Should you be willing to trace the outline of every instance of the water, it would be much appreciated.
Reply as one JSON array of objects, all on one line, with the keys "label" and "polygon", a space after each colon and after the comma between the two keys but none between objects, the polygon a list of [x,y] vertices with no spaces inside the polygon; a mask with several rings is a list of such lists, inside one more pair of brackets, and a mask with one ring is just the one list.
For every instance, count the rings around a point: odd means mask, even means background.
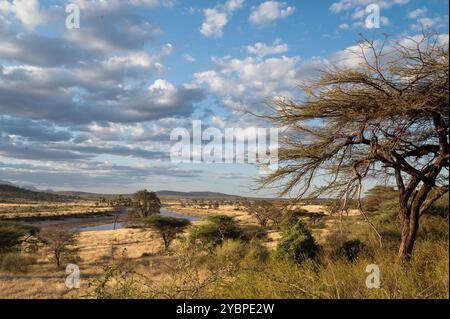
[{"label": "water", "polygon": [[[92,226],[88,226],[80,227],[77,228],[77,231],[81,232],[98,231],[105,231],[124,228],[126,227],[128,223],[126,222],[117,222],[114,228],[114,223],[109,223]],[[201,218],[194,216],[190,216],[179,213],[174,212],[166,210],[162,208],[160,212],[161,216],[169,217],[186,219],[192,222],[199,221]]]},{"label": "water", "polygon": [[201,218],[196,216],[190,216],[179,213],[174,212],[165,210],[166,209],[161,209],[161,211],[160,212],[162,216],[169,217],[186,219],[192,222],[193,222],[201,220]]},{"label": "water", "polygon": [[127,223],[125,222],[119,222],[115,224],[115,229],[114,227],[114,223],[103,224],[94,226],[89,226],[81,227],[77,228],[77,231],[81,232],[98,231],[105,231],[109,230],[120,229],[126,227]]}]

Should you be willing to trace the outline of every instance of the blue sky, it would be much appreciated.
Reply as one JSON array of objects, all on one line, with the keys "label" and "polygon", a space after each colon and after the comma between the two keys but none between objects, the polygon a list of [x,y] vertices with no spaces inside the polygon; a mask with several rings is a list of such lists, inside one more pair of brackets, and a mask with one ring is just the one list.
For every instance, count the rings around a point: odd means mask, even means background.
[{"label": "blue sky", "polygon": [[[370,38],[379,39],[386,33],[395,39],[418,34],[421,26],[437,31],[448,38],[448,0],[343,0],[321,1],[298,0],[272,1],[238,0],[207,1],[155,0],[73,0],[80,10],[80,28],[71,30],[65,27],[67,1],[0,0],[0,179],[44,189],[74,189],[99,192],[131,192],[138,189],[193,191],[215,191],[250,196],[259,172],[256,166],[245,164],[173,164],[169,157],[171,131],[178,127],[191,127],[193,120],[202,120],[205,126],[246,128],[262,124],[235,109],[246,108],[256,111],[264,110],[264,102],[280,96],[298,97],[297,83],[313,76],[314,69],[329,63],[340,63],[351,67],[348,49],[355,45],[360,33]],[[366,29],[366,7],[374,3],[380,7],[381,25],[380,29]],[[265,190],[257,194],[273,196],[274,190]]]}]

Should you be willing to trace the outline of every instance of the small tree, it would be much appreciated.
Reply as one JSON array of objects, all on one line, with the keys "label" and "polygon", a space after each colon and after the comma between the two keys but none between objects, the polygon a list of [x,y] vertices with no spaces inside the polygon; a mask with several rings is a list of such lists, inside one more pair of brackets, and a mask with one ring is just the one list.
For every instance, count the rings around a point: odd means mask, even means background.
[{"label": "small tree", "polygon": [[57,267],[60,268],[61,266],[62,259],[66,257],[76,257],[77,250],[72,247],[76,244],[76,233],[65,229],[59,229],[61,228],[53,229],[48,228],[44,229],[40,232],[38,237],[41,242],[49,248],[52,254]]},{"label": "small tree", "polygon": [[192,241],[200,241],[204,245],[209,247],[212,249],[223,242],[226,239],[236,239],[240,237],[241,231],[238,226],[234,218],[229,216],[223,215],[215,215],[209,217],[206,219],[207,223],[192,228],[189,236]]},{"label": "small tree", "polygon": [[278,223],[281,216],[281,213],[279,208],[269,201],[265,200],[260,200],[252,202],[247,202],[246,207],[248,213],[256,218],[261,227],[266,228],[271,220],[275,223]]},{"label": "small tree", "polygon": [[284,220],[281,222],[281,238],[276,251],[276,257],[283,259],[290,259],[299,262],[316,257],[319,250],[319,246],[316,243],[311,233],[304,223],[298,217],[297,213],[288,213]]},{"label": "small tree", "polygon": [[156,193],[145,190],[142,190],[137,192],[133,195],[132,204],[133,207],[132,214],[133,217],[142,218],[148,217],[152,215],[159,214],[161,207],[161,202]]},{"label": "small tree", "polygon": [[144,220],[144,226],[152,229],[158,233],[161,237],[163,239],[165,252],[167,252],[173,240],[187,228],[191,224],[189,220],[185,219],[176,218],[170,217],[166,217],[159,215],[154,215],[149,217]]}]

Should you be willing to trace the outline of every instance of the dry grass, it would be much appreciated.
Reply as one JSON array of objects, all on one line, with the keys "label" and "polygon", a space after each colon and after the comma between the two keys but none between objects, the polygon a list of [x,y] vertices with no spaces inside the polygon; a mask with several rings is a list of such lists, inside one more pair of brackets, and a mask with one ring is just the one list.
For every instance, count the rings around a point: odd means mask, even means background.
[{"label": "dry grass", "polygon": [[[125,256],[134,272],[145,276],[155,282],[162,282],[166,280],[168,266],[176,261],[175,257],[161,254],[163,243],[156,234],[148,230],[134,229],[121,229],[112,231],[100,231],[79,233],[77,246],[81,260],[78,262],[81,272],[81,289],[70,290],[65,287],[66,269],[57,269],[50,260],[48,252],[43,249],[38,250],[38,263],[31,266],[27,274],[13,274],[0,272],[0,298],[87,298],[90,291],[88,284],[91,280],[102,275],[104,267]],[[438,271],[448,274],[448,258],[436,261],[432,269],[425,274],[426,264],[418,263],[412,280],[408,280],[408,273],[396,275],[395,271],[388,271],[389,280],[398,280],[401,287],[389,286],[388,295],[363,295],[367,293],[356,286],[354,292],[364,297],[400,297],[405,296],[418,297],[441,296],[448,292],[448,282],[436,275]],[[288,294],[272,294],[267,290],[273,282],[258,282],[246,287],[252,280],[257,280],[261,273],[255,277],[249,273],[242,273],[241,281],[234,282],[219,293],[220,297],[237,297],[239,293],[247,297],[306,297],[299,291]],[[243,210],[237,210],[237,206],[225,205],[217,209],[200,209],[180,206],[178,202],[166,203],[167,209],[187,215],[206,216],[216,214],[223,214],[235,217],[241,225],[254,225],[258,222]],[[341,297],[345,296],[346,285],[360,284],[360,279],[366,275],[360,268],[370,260],[364,260],[355,265],[337,264],[332,269],[340,279],[337,284]],[[317,241],[324,244],[331,235],[339,230],[339,216],[326,216],[316,223],[308,222]],[[361,216],[354,211],[348,216],[343,216],[344,226],[367,231],[368,227]],[[448,250],[448,242],[446,247],[429,246],[423,242],[417,252],[426,258]],[[266,268],[266,276],[282,276],[292,270],[292,266],[274,265],[274,268]],[[269,231],[268,238],[263,244],[271,250],[275,248],[280,237],[277,231]],[[429,278],[430,282],[438,288],[429,287],[422,284],[414,291],[412,285],[423,276],[431,276],[435,274],[437,279]],[[299,272],[288,275],[301,281],[315,274],[306,268]],[[329,285],[333,275],[325,269],[318,279]],[[323,212],[323,207],[316,205],[310,205],[303,208],[311,212]],[[379,255],[379,262],[391,268],[387,255]],[[93,207],[85,202],[79,206],[80,210],[89,210]],[[322,296],[337,297],[331,290],[326,290]],[[60,204],[59,206],[70,207],[74,203]],[[395,294],[395,289],[403,289],[403,293]],[[411,289],[410,294],[405,293],[405,289]],[[318,288],[317,293],[324,292]]]}]

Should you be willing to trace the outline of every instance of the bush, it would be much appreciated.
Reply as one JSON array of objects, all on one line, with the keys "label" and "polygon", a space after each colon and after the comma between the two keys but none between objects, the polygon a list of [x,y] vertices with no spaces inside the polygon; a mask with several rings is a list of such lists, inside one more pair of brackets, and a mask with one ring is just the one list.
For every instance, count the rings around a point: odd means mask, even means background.
[{"label": "bush", "polygon": [[315,241],[311,233],[304,223],[299,219],[297,213],[289,213],[281,224],[281,238],[274,256],[278,257],[276,258],[294,260],[298,262],[301,262],[307,259],[312,259],[316,257],[319,250],[319,247]]},{"label": "bush", "polygon": [[[418,241],[415,253],[410,262],[403,264],[398,261],[398,247],[392,250],[384,249],[370,257],[362,255],[352,263],[344,259],[329,260],[325,263],[318,263],[309,259],[301,264],[286,260],[271,259],[256,271],[252,269],[242,269],[225,282],[215,285],[207,298],[232,299],[238,298],[247,299],[344,299],[448,299],[449,258],[448,242],[426,242]],[[369,264],[378,264],[381,271],[381,289],[367,289],[365,282],[368,274],[364,271]]]},{"label": "bush", "polygon": [[19,273],[26,273],[31,265],[36,264],[36,258],[22,253],[7,253],[0,257],[0,269],[8,272]]},{"label": "bush", "polygon": [[0,221],[0,252],[5,252],[13,250],[16,246],[20,244],[23,237],[27,235],[33,235],[38,232],[38,228],[20,223],[12,222]]},{"label": "bush", "polygon": [[227,239],[236,239],[240,237],[241,231],[238,226],[234,218],[228,216],[222,215],[216,215],[206,218],[207,223],[199,226],[193,227],[190,233],[189,237],[192,242],[198,242],[212,250],[218,245],[222,243]]},{"label": "bush", "polygon": [[341,247],[339,248],[337,252],[337,256],[343,257],[347,258],[348,261],[353,262],[358,258],[360,254],[366,247],[364,243],[359,240],[355,239],[356,240],[349,240],[343,243]]},{"label": "bush", "polygon": [[247,225],[244,227],[242,227],[241,232],[240,238],[245,241],[249,242],[253,240],[263,240],[268,238],[267,229],[261,227],[256,225]]}]

